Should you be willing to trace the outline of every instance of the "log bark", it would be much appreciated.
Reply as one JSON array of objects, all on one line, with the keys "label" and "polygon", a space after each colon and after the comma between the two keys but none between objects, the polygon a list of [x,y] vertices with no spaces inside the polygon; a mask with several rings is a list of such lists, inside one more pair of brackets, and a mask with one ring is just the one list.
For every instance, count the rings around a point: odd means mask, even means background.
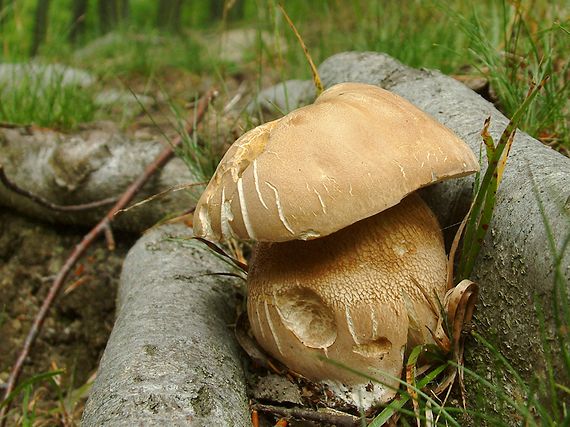
[{"label": "log bark", "polygon": [[[0,128],[0,161],[8,178],[18,186],[57,205],[75,205],[119,196],[156,156],[164,148],[163,143],[155,140],[143,141],[130,140],[123,136],[113,127],[100,126],[94,129],[88,129],[73,135],[65,135],[50,130],[18,128]],[[191,193],[199,188],[173,192],[158,200],[118,215],[113,225],[117,229],[140,232],[170,215],[190,209],[194,206],[195,198]],[[44,221],[85,226],[94,225],[107,212],[110,206],[76,212],[60,212],[43,207],[23,196],[16,194],[0,184],[0,204],[24,214]],[[197,182],[181,159],[176,158],[169,162],[145,187],[137,201],[166,190],[180,184]]]},{"label": "log bark", "polygon": [[[538,197],[543,205],[548,222],[554,233],[558,250],[570,234],[570,160],[521,131],[518,130],[498,194],[495,213],[472,277],[480,286],[480,301],[476,310],[475,327],[477,331],[491,341],[528,382],[536,374],[540,380],[545,381],[545,356],[540,337],[541,332],[535,304],[540,304],[546,318],[545,336],[550,340],[556,354],[555,331],[553,309],[554,258],[549,246],[546,228],[540,212]],[[492,104],[459,82],[436,71],[410,69],[385,54],[348,52],[335,55],[324,62],[318,70],[326,87],[345,81],[354,81],[375,84],[401,95],[451,129],[466,141],[477,154],[480,150],[481,140],[480,134],[485,118],[491,117],[491,134],[496,142],[509,121]],[[423,194],[438,217],[444,230],[461,221],[469,206],[473,176],[428,187]],[[484,346],[471,342],[467,351],[467,366],[496,383],[510,381]],[[480,410],[488,413],[509,411],[498,400],[493,391],[474,381],[470,394],[472,401],[479,400]],[[568,291],[570,291],[570,251],[566,248],[561,263]],[[563,369],[558,369],[556,381],[567,385],[569,381]]]},{"label": "log bark", "polygon": [[173,33],[179,34],[182,30],[181,21],[181,17],[184,4],[183,0],[165,0],[157,3],[156,17],[157,17],[156,21],[157,27],[163,30],[167,30]]},{"label": "log bark", "polygon": [[70,25],[69,40],[71,44],[76,45],[80,38],[84,37],[86,26],[86,16],[88,9],[88,0],[73,0],[73,10],[72,17]]},{"label": "log bark", "polygon": [[100,30],[103,34],[108,32],[115,28],[123,20],[128,17],[129,11],[129,4],[123,0],[99,0],[98,3],[99,20]]},{"label": "log bark", "polygon": [[187,227],[169,225],[153,229],[138,241],[129,253],[125,261],[119,288],[116,322],[102,359],[98,373],[83,415],[82,426],[181,425],[212,426],[216,425],[249,426],[250,422],[240,353],[230,325],[235,321],[236,291],[240,284],[238,279],[214,276],[210,273],[227,272],[229,267],[197,242],[182,244],[180,239],[188,239],[193,232]]},{"label": "log bark", "polygon": [[32,42],[30,48],[30,57],[34,57],[36,56],[41,45],[45,40],[48,28],[48,19],[50,4],[50,0],[37,0],[36,7],[34,17],[33,32],[32,37]]}]

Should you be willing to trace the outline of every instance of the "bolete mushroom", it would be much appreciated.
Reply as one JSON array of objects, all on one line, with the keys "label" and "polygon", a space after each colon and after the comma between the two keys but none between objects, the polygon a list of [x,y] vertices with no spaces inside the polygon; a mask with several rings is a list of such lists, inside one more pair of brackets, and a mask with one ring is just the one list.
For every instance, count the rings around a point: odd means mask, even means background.
[{"label": "bolete mushroom", "polygon": [[[233,237],[255,241],[248,276],[248,315],[255,338],[268,353],[298,373],[312,380],[325,383],[342,399],[365,408],[392,398],[402,369],[405,349],[418,344],[430,343],[438,321],[437,298],[443,300],[446,290],[446,256],[440,227],[433,213],[415,192],[419,188],[450,178],[463,176],[479,170],[478,162],[468,146],[449,130],[399,96],[375,86],[355,83],[342,83],[324,91],[313,104],[298,109],[279,119],[262,125],[244,134],[228,150],[197,205],[194,222],[195,235],[211,240]],[[383,385],[368,380],[342,367],[326,362],[327,357],[378,379]]]}]

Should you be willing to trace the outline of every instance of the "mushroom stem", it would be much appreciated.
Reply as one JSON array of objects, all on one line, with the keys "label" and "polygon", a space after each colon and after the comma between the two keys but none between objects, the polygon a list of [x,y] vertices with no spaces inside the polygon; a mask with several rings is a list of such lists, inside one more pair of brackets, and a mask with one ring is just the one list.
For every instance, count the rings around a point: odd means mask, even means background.
[{"label": "mushroom stem", "polygon": [[[439,315],[431,308],[437,305],[436,297],[443,301],[446,289],[446,257],[440,227],[434,215],[418,195],[412,194],[396,206],[325,237],[309,241],[293,241],[278,243],[258,243],[254,248],[248,276],[248,313],[254,336],[267,352],[293,370],[312,380],[326,383],[350,403],[367,408],[377,403],[386,402],[394,396],[398,383],[392,377],[400,377],[406,347],[434,342],[430,332],[436,329]],[[327,362],[323,358],[336,361],[376,378],[382,383],[372,385],[360,376]]]}]

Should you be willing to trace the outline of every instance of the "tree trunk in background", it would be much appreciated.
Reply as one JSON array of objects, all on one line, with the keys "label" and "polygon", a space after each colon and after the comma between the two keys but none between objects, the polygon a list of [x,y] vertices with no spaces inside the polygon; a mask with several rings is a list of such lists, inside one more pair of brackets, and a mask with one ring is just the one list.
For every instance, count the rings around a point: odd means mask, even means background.
[{"label": "tree trunk in background", "polygon": [[116,18],[115,17],[113,5],[116,2],[113,0],[99,0],[98,4],[99,22],[100,32],[104,34],[110,31],[115,25]]},{"label": "tree trunk in background", "polygon": [[181,16],[183,5],[183,0],[164,0],[157,3],[157,27],[163,30],[178,33],[181,31]]},{"label": "tree trunk in background", "polygon": [[243,18],[244,12],[244,0],[211,0],[210,5],[210,20],[213,21],[225,20],[232,21],[238,20]]},{"label": "tree trunk in background", "polygon": [[0,32],[2,32],[3,28],[3,23],[5,19],[4,9],[5,5],[3,0],[0,0]]},{"label": "tree trunk in background", "polygon": [[47,30],[50,0],[38,0],[36,6],[34,21],[33,34],[32,44],[30,50],[30,56],[32,57],[36,56],[40,46],[45,39],[46,34]]},{"label": "tree trunk in background", "polygon": [[71,28],[69,36],[70,42],[73,44],[77,44],[78,40],[82,37],[85,31],[85,23],[86,15],[88,7],[88,0],[73,0],[73,7],[72,20],[70,28]]},{"label": "tree trunk in background", "polygon": [[130,15],[130,9],[129,0],[119,0],[118,9],[119,16],[121,21],[127,21]]},{"label": "tree trunk in background", "polygon": [[129,4],[128,0],[99,0],[98,5],[100,29],[101,33],[107,33],[116,27],[118,23],[126,19],[129,14]]}]

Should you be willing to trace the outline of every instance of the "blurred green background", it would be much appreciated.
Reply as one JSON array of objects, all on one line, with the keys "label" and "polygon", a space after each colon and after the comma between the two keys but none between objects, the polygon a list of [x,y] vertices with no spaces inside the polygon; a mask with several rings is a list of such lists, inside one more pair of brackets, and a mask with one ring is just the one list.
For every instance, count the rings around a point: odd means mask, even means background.
[{"label": "blurred green background", "polygon": [[[310,78],[311,74],[302,50],[274,0],[0,0],[1,62],[23,62],[32,58],[37,62],[49,63],[56,62],[89,70],[105,82],[118,77],[143,82],[180,79],[180,74],[194,76],[197,80],[216,79],[223,87],[230,78],[255,82],[257,89],[279,81],[295,78]],[[428,0],[383,0],[286,0],[281,3],[297,27],[316,64],[335,53],[348,50],[368,50],[385,52],[412,66],[438,69],[469,83],[479,77],[489,84],[492,101],[508,116],[515,111],[532,83],[549,76],[549,80],[541,97],[524,120],[522,128],[547,143],[566,152],[570,146],[568,139],[569,106],[570,4],[568,0],[553,2],[545,0],[482,0],[477,2]],[[254,40],[240,55],[222,54],[228,39],[245,38],[245,34]]]}]

